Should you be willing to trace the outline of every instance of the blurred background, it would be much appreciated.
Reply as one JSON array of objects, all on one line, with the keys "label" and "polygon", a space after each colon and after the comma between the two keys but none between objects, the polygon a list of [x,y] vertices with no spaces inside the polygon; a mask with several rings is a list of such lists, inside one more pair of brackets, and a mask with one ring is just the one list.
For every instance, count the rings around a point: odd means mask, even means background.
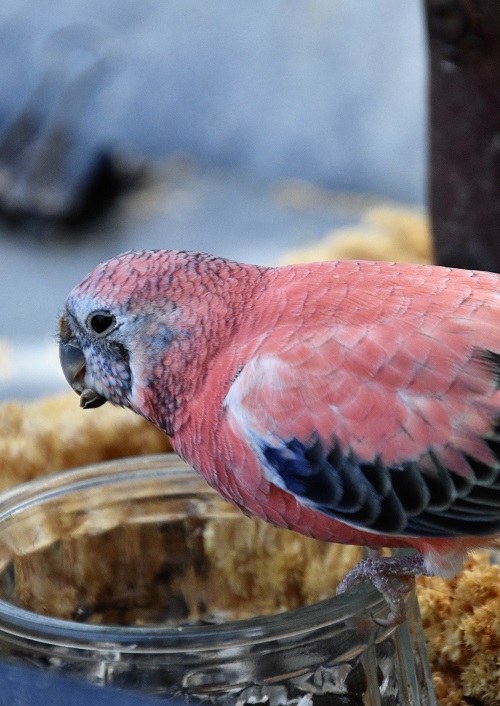
[{"label": "blurred background", "polygon": [[195,249],[262,264],[277,264],[288,249],[315,242],[333,229],[357,222],[373,204],[394,202],[426,208],[426,48],[421,0],[240,0],[167,0],[107,0],[73,0],[57,4],[43,0],[2,0],[0,14],[0,400],[35,397],[66,386],[59,370],[55,337],[58,316],[68,292],[95,264],[123,250],[156,248]]}]

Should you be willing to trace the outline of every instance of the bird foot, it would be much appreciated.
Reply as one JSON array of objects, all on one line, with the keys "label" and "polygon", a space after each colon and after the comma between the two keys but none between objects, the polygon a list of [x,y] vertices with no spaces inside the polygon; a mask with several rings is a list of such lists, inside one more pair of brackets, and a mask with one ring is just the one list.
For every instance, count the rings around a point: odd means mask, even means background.
[{"label": "bird foot", "polygon": [[[388,603],[390,611],[386,619],[372,617],[375,623],[384,627],[395,627],[404,621],[406,614],[404,595],[415,587],[415,575],[428,575],[422,554],[408,556],[394,557],[366,558],[359,562],[346,576],[337,587],[337,595],[345,592],[362,582],[369,581],[380,591]],[[394,583],[394,579],[398,579],[398,583]]]}]

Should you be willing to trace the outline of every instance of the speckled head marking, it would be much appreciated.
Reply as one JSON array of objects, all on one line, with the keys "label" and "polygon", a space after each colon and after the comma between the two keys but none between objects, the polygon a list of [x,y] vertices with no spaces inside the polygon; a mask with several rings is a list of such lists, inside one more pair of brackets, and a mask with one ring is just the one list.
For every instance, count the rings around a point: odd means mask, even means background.
[{"label": "speckled head marking", "polygon": [[207,254],[187,251],[171,251],[151,250],[149,251],[130,251],[117,256],[99,265],[76,286],[68,296],[67,303],[68,308],[77,308],[82,298],[87,301],[92,300],[102,305],[107,303],[129,309],[138,303],[158,301],[162,302],[167,298],[172,301],[208,291],[222,292],[225,283],[231,279],[236,282],[246,275],[246,267],[235,262]]}]

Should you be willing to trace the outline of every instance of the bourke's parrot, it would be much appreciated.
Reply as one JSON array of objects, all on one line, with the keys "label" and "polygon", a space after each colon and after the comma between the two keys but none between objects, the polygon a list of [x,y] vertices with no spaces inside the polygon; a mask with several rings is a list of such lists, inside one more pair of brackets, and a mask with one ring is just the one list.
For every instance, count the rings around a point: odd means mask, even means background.
[{"label": "bourke's parrot", "polygon": [[101,264],[70,293],[60,320],[60,356],[65,376],[87,409],[108,401],[141,414],[170,435],[174,449],[226,498],[243,510],[272,523],[323,540],[376,547],[410,547],[418,552],[409,556],[365,558],[340,585],[341,591],[363,580],[371,580],[390,602],[389,624],[395,624],[404,618],[404,599],[391,577],[400,576],[407,587],[415,574],[453,575],[470,549],[490,543],[500,532],[500,275],[428,266],[361,261],[328,262],[265,268],[195,252],[145,251],[126,253]]}]

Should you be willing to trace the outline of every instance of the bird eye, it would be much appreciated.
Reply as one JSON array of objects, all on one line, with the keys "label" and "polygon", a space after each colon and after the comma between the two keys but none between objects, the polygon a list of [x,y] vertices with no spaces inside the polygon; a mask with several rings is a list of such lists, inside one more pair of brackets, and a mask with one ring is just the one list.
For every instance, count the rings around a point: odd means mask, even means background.
[{"label": "bird eye", "polygon": [[102,336],[111,332],[116,327],[116,317],[109,312],[105,311],[98,311],[89,315],[87,322],[87,326],[96,334]]}]

